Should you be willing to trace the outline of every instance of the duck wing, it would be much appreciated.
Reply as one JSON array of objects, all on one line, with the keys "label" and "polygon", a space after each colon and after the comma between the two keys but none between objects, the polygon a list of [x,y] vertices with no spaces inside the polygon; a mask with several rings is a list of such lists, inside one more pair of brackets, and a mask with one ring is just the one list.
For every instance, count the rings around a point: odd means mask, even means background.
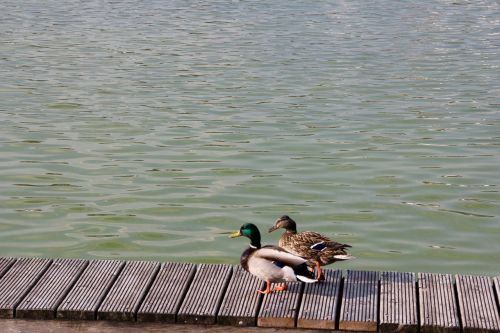
[{"label": "duck wing", "polygon": [[305,263],[307,260],[288,252],[282,248],[276,246],[270,245],[266,245],[254,252],[254,255],[260,258],[288,266],[294,267]]},{"label": "duck wing", "polygon": [[347,248],[350,248],[351,246],[347,244],[338,243],[334,241],[324,242],[326,241],[320,241],[310,246],[310,249],[318,251],[321,251],[328,248],[329,250],[334,251],[343,251]]},{"label": "duck wing", "polygon": [[325,247],[333,241],[319,233],[310,231],[306,231],[295,234],[290,234],[284,233],[280,241],[280,245],[284,247],[287,250],[297,255],[306,257],[312,254],[311,252],[319,251]]},{"label": "duck wing", "polygon": [[319,233],[311,231],[304,231],[299,233],[295,234],[291,238],[291,242],[305,246],[309,247],[317,243],[328,243],[332,242],[332,240],[325,236]]},{"label": "duck wing", "polygon": [[352,246],[336,242],[325,236],[319,233],[311,231],[305,231],[294,235],[294,241],[299,244],[303,247],[308,247],[313,250],[320,251],[326,248],[333,250],[343,250]]}]

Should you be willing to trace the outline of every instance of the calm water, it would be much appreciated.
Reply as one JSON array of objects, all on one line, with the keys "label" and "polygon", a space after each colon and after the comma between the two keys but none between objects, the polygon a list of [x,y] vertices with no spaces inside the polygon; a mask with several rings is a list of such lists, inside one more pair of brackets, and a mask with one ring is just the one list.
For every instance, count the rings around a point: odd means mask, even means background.
[{"label": "calm water", "polygon": [[[244,222],[254,222],[264,231],[285,212],[295,218],[301,228],[323,232],[351,245],[357,260],[336,265],[340,268],[500,274],[500,5],[498,1],[209,1],[24,1],[2,0],[0,24],[0,255],[137,259],[175,261],[237,263],[247,240],[227,238],[223,232],[236,230]],[[264,234],[264,243],[276,243],[280,233]]]}]

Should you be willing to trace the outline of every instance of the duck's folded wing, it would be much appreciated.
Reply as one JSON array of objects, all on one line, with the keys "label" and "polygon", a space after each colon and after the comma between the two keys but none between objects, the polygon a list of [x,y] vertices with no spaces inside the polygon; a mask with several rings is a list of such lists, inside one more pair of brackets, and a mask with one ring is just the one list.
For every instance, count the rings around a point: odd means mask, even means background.
[{"label": "duck's folded wing", "polygon": [[326,242],[322,241],[312,245],[310,248],[317,251],[321,251],[327,248],[331,250],[338,250],[342,251],[346,248],[350,248],[351,246],[347,244],[343,244],[332,241]]},{"label": "duck's folded wing", "polygon": [[306,262],[306,260],[300,257],[290,253],[279,247],[275,246],[268,245],[261,248],[255,252],[255,255],[259,257],[267,260],[280,262],[284,264],[293,267],[302,264]]}]

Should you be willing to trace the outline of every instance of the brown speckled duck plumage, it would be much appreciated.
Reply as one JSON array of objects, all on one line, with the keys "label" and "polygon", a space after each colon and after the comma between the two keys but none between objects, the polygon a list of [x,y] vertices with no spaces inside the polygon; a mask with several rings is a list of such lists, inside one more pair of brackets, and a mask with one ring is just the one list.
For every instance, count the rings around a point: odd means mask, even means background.
[{"label": "brown speckled duck plumage", "polygon": [[277,219],[273,227],[268,230],[271,232],[282,227],[286,230],[279,239],[279,246],[296,255],[308,260],[308,265],[313,268],[317,267],[317,278],[320,279],[321,275],[321,270],[320,266],[331,264],[337,261],[352,259],[355,258],[348,254],[346,250],[352,246],[336,242],[325,236],[317,232],[309,231],[297,232],[296,222],[288,216],[284,215]]}]

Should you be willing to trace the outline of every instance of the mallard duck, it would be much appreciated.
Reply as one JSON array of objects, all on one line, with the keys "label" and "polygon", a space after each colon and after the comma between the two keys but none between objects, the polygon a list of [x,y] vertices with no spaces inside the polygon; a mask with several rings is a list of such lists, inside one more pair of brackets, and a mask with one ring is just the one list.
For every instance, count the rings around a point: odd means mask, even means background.
[{"label": "mallard duck", "polygon": [[[274,291],[283,291],[287,289],[287,282],[300,281],[311,283],[316,282],[312,273],[307,266],[307,260],[290,253],[279,247],[270,245],[261,246],[261,236],[259,230],[254,224],[246,223],[241,226],[239,231],[232,233],[229,237],[233,238],[237,237],[244,236],[250,239],[250,246],[242,253],[240,261],[241,265],[245,270],[266,282],[266,288],[264,291],[258,290],[256,291],[263,294],[268,294]],[[275,287],[272,291],[270,286],[271,282],[284,282],[284,286]]]},{"label": "mallard duck", "polygon": [[275,222],[274,226],[269,229],[270,232],[283,227],[285,231],[279,239],[279,246],[291,253],[308,260],[308,265],[312,268],[316,267],[316,280],[324,279],[321,273],[321,266],[327,265],[335,262],[356,258],[346,253],[346,248],[352,247],[350,245],[338,243],[319,233],[310,231],[304,231],[297,234],[297,229],[296,222],[288,216],[285,215],[278,218]]}]

